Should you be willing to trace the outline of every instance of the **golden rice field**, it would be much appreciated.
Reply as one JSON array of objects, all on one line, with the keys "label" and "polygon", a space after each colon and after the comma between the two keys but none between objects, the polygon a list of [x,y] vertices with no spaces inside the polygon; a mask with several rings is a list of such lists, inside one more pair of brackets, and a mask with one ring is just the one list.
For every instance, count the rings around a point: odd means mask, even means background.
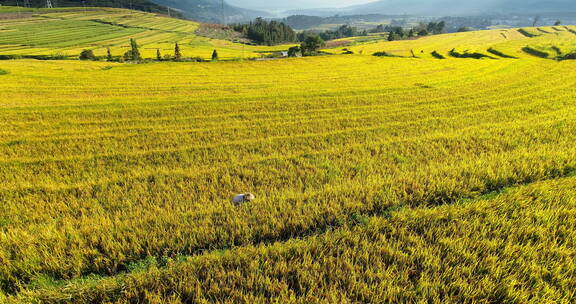
[{"label": "golden rice field", "polygon": [[[412,40],[386,41],[372,41],[356,43],[356,39],[362,39],[362,37],[346,38],[340,40],[353,42],[351,46],[339,47],[327,50],[329,53],[340,54],[346,50],[350,50],[357,54],[368,55],[383,51],[396,56],[427,58],[435,58],[431,55],[433,51],[447,58],[451,58],[450,51],[454,49],[461,53],[479,53],[497,59],[504,57],[511,57],[522,58],[533,57],[533,55],[526,52],[522,48],[531,47],[546,52],[550,58],[560,55],[576,52],[576,26],[557,26],[549,27],[514,29],[504,29],[457,33],[428,36]],[[557,51],[552,47],[557,47]]]},{"label": "golden rice field", "polygon": [[[210,59],[213,51],[217,49],[222,59],[259,57],[263,54],[280,50],[285,50],[290,46],[256,46],[239,44],[228,41],[201,37],[196,34],[199,23],[149,13],[121,9],[107,8],[21,9],[20,13],[12,7],[0,8],[0,55],[55,55],[78,56],[83,49],[92,49],[97,56],[106,56],[107,48],[111,50],[112,56],[121,56],[130,48],[129,39],[134,38],[141,47],[141,53],[144,58],[156,58],[157,49],[164,55],[174,55],[174,43],[178,42],[184,56]],[[3,12],[11,18],[2,19]]]},{"label": "golden rice field", "polygon": [[[576,294],[576,60],[554,61],[523,53],[519,59],[476,59],[392,58],[356,55],[327,56],[253,62],[119,64],[103,62],[16,60],[0,61],[0,124],[0,303],[575,303]],[[485,44],[484,50],[498,43],[483,42],[491,31],[424,38],[438,51],[433,38],[463,41],[445,49]],[[528,38],[532,46],[556,45],[574,43],[568,31]],[[252,203],[236,206],[230,202],[234,194],[250,191],[258,198]],[[527,45],[523,37],[517,37],[519,50]]]}]

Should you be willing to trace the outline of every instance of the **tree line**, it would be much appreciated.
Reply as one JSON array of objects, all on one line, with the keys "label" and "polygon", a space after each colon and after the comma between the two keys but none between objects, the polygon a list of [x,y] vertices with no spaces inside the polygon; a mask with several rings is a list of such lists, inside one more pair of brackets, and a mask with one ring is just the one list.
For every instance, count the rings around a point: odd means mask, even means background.
[{"label": "tree line", "polygon": [[334,30],[327,30],[323,32],[311,31],[304,31],[298,34],[299,41],[304,41],[308,36],[313,35],[317,35],[325,41],[358,36],[367,36],[368,32],[365,30],[359,30],[358,28],[347,25],[343,25]]},{"label": "tree line", "polygon": [[[152,59],[144,59],[141,54],[137,43],[135,39],[130,39],[130,49],[121,56],[113,56],[110,48],[107,48],[107,53],[105,58],[97,57],[92,50],[86,49],[81,51],[79,58],[81,60],[93,60],[95,61],[103,59],[110,62],[133,62],[152,61]],[[168,54],[162,55],[160,49],[156,49],[156,56],[155,61],[197,61],[195,62],[205,61],[201,58],[195,57],[184,57],[180,48],[180,45],[176,42],[174,46],[173,54]],[[219,56],[217,50],[214,50],[211,57],[212,61],[219,61]]]},{"label": "tree line", "polygon": [[[312,28],[317,27],[323,24],[350,24],[355,23],[359,21],[372,23],[381,21],[381,20],[393,18],[403,18],[406,16],[396,15],[368,14],[361,14],[359,15],[337,15],[326,17],[313,16],[301,15],[295,15],[289,16],[281,20],[281,21],[295,29],[303,30]],[[394,22],[395,20],[391,21]]]},{"label": "tree line", "polygon": [[384,25],[379,25],[369,32],[375,33],[386,32],[389,32],[388,39],[390,41],[408,39],[421,36],[435,35],[444,33],[446,25],[445,21],[436,22],[422,23],[412,28],[406,29],[400,26]]},{"label": "tree line", "polygon": [[271,45],[293,42],[297,41],[297,34],[291,27],[281,22],[275,21],[268,21],[258,17],[256,20],[246,24],[236,24],[231,27],[236,31],[242,33],[242,35],[258,44]]}]

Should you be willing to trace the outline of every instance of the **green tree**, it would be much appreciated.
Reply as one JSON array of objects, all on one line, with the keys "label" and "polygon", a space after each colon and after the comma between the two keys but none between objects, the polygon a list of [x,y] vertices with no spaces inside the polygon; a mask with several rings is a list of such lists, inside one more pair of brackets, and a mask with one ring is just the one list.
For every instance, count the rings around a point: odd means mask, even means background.
[{"label": "green tree", "polygon": [[442,34],[444,31],[446,26],[446,22],[444,21],[442,21],[438,23],[436,29],[437,30],[436,33],[438,34]]},{"label": "green tree", "polygon": [[129,60],[136,61],[140,61],[142,58],[137,44],[135,40],[136,39],[131,38],[130,40],[131,50],[128,52],[130,53]]},{"label": "green tree", "polygon": [[535,16],[533,22],[533,27],[535,27],[537,25],[541,18],[540,16]]},{"label": "green tree", "polygon": [[174,56],[174,60],[178,61],[182,59],[182,55],[180,49],[180,48],[177,42],[175,43]]},{"label": "green tree", "polygon": [[113,59],[110,48],[108,46],[107,51],[107,61],[113,61]]},{"label": "green tree", "polygon": [[385,25],[381,24],[379,25],[374,29],[371,31],[374,33],[380,33],[385,31],[384,26]]},{"label": "green tree", "polygon": [[288,57],[297,57],[299,52],[300,54],[302,51],[300,47],[299,46],[295,46],[290,48],[289,47],[288,53]]},{"label": "green tree", "polygon": [[162,59],[161,53],[159,48],[158,50],[157,48],[156,57],[157,61],[161,61]]},{"label": "green tree", "polygon": [[395,33],[399,39],[401,39],[405,37],[405,33],[403,28],[401,27],[396,27],[394,30]]},{"label": "green tree", "polygon": [[95,60],[97,59],[92,50],[83,50],[80,54],[79,59],[82,60]]},{"label": "green tree", "polygon": [[291,27],[281,22],[275,21],[268,21],[258,17],[256,20],[247,24],[237,24],[232,27],[235,31],[240,33],[247,38],[259,44],[271,45],[288,42],[293,42],[297,40],[297,34]]},{"label": "green tree", "polygon": [[217,50],[214,50],[212,54],[212,61],[218,61],[219,59],[218,53]]},{"label": "green tree", "polygon": [[562,24],[562,21],[561,20],[557,20],[554,24],[554,26],[558,26]]},{"label": "green tree", "polygon": [[445,21],[441,21],[437,23],[435,22],[431,22],[426,26],[426,30],[428,33],[435,34],[439,34],[443,33],[446,26],[446,25]]},{"label": "green tree", "polygon": [[321,37],[317,35],[312,35],[310,36],[309,36],[302,42],[301,47],[303,55],[312,55],[318,52],[318,50],[324,46],[325,44],[324,40]]}]

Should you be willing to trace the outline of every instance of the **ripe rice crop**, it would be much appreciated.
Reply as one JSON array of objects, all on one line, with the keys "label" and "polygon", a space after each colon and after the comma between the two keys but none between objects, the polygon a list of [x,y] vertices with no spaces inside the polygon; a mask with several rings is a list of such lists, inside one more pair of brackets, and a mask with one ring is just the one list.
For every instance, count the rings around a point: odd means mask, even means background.
[{"label": "ripe rice crop", "polygon": [[[576,197],[574,193],[576,178],[573,177],[532,184],[459,204],[428,208],[403,209],[381,216],[358,218],[354,225],[301,239],[264,246],[251,246],[220,252],[212,252],[197,257],[171,261],[165,266],[160,266],[159,260],[148,260],[136,271],[116,279],[102,278],[89,283],[77,282],[66,290],[66,295],[78,303],[89,303],[120,300],[135,303],[156,303],[203,302],[207,299],[229,302],[267,303],[271,301],[301,303],[319,302],[344,303],[408,302],[461,303],[488,302],[504,303],[514,301],[524,303],[548,301],[569,304],[576,296],[576,265],[574,261]],[[28,294],[48,302],[54,301],[58,295],[44,291]]]},{"label": "ripe rice crop", "polygon": [[[360,219],[390,212],[391,208],[422,208],[452,204],[517,185],[569,176],[576,169],[574,63],[542,60],[433,60],[382,58],[367,56],[338,56],[266,62],[191,64],[172,63],[132,65],[85,62],[41,62],[25,60],[3,62],[2,66],[11,72],[1,82],[0,174],[3,181],[0,191],[2,222],[0,276],[4,293],[29,292],[39,297],[64,291],[45,283],[54,280],[75,280],[89,274],[111,277],[130,270],[133,264],[150,258],[159,261],[217,251],[261,244],[279,245],[293,238],[307,238],[335,230],[345,234]],[[250,190],[259,196],[255,203],[237,208],[228,201],[235,192]],[[263,70],[274,71],[274,77],[258,72]],[[280,290],[291,291],[290,285],[279,285]]]},{"label": "ripe rice crop", "polygon": [[[523,48],[539,48],[545,45],[549,47],[554,46],[567,49],[574,48],[575,37],[570,31],[570,27],[555,30],[550,27],[546,27],[539,30],[535,28],[494,30],[446,34],[422,37],[412,40],[403,40],[390,42],[382,40],[357,43],[343,48],[356,54],[369,55],[379,52],[385,52],[392,55],[411,57],[415,56],[424,59],[445,57],[450,59],[450,53],[454,48],[462,53],[471,53],[487,56],[495,55],[494,51],[503,54],[502,58],[531,58],[535,56],[523,52]],[[336,54],[342,54],[343,47],[337,47],[325,51]],[[527,36],[521,33],[535,33]]]},{"label": "ripe rice crop", "polygon": [[[201,37],[195,34],[200,24],[195,22],[158,16],[156,14],[109,8],[89,8],[85,10],[69,8],[53,10],[44,9],[34,10],[35,14],[23,15],[19,18],[11,13],[12,18],[3,20],[0,26],[0,55],[50,56],[59,55],[77,57],[83,49],[92,49],[97,56],[105,57],[109,47],[113,56],[122,56],[129,48],[129,38],[134,38],[141,47],[141,53],[144,58],[156,58],[156,53],[159,49],[162,55],[174,55],[174,44],[178,42],[184,56],[210,59],[213,50],[217,49],[222,59],[259,57],[263,54],[281,50],[286,50],[291,46],[261,46],[245,45],[223,40]],[[0,8],[0,17],[6,9]]]},{"label": "ripe rice crop", "polygon": [[[499,32],[464,33],[397,43],[419,43],[426,49],[446,56],[446,60],[353,55],[312,57],[256,62],[242,62],[121,64],[108,62],[15,60],[1,61],[0,96],[0,302],[15,303],[378,303],[382,302],[487,303],[573,303],[576,299],[576,229],[576,64],[572,59],[559,62],[519,53],[525,46],[544,49],[558,48],[563,55],[576,37],[568,31],[550,31],[532,39],[519,35],[515,41],[501,42]],[[115,15],[97,10],[82,18],[74,11],[59,12],[61,18],[113,20]],[[494,60],[448,57],[450,51],[493,54]],[[230,203],[233,194],[255,192],[256,200],[238,207]],[[57,48],[53,39],[37,38],[47,49],[74,48],[65,41]],[[154,27],[154,18],[144,14],[129,24]],[[71,34],[54,29],[54,36]]]}]

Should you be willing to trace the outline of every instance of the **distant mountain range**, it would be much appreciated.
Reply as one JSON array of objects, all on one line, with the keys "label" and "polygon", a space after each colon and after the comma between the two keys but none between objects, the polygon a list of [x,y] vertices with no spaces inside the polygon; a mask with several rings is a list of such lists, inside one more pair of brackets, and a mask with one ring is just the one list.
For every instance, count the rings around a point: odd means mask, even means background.
[{"label": "distant mountain range", "polygon": [[[172,15],[180,15],[193,20],[212,23],[220,23],[224,20],[228,23],[243,22],[252,20],[258,17],[273,17],[270,13],[265,12],[239,8],[225,3],[223,13],[221,0],[50,0],[55,7],[80,7],[84,6],[93,7],[109,7],[133,9],[142,11],[167,14],[169,6],[172,10]],[[23,0],[0,0],[0,5],[9,6],[15,6],[46,7],[46,0],[30,0],[27,2]]]},{"label": "distant mountain range", "polygon": [[177,9],[184,14],[185,17],[195,20],[212,23],[230,23],[243,22],[254,19],[258,17],[273,17],[270,13],[259,11],[240,8],[224,3],[224,11],[222,8],[222,0],[153,0],[155,3]]},{"label": "distant mountain range", "polygon": [[[562,13],[572,12],[576,14],[576,0],[484,0],[480,1],[450,0],[381,0],[375,2],[343,8],[294,10],[283,12],[282,16],[297,15],[319,16],[324,17],[338,15],[358,15],[373,14],[396,15],[407,14],[412,15],[429,16],[469,15],[488,13],[514,13],[529,14]],[[222,0],[51,0],[56,7],[85,6],[131,8],[144,11],[160,13],[167,13],[167,7],[172,8],[174,13],[193,20],[212,23],[232,23],[245,22],[260,17],[268,18],[276,16],[267,12],[240,8],[224,2],[224,9],[222,5]],[[0,5],[23,5],[27,1],[21,0],[0,0]],[[47,0],[28,0],[31,7],[45,7]]]},{"label": "distant mountain range", "polygon": [[510,0],[506,1],[498,0],[469,1],[457,0],[382,0],[362,5],[357,5],[339,9],[317,9],[293,10],[285,12],[285,15],[302,15],[331,16],[337,14],[343,15],[374,14],[404,14],[430,16],[437,15],[469,15],[487,13],[519,13],[532,14],[558,12],[576,12],[576,0]]}]

